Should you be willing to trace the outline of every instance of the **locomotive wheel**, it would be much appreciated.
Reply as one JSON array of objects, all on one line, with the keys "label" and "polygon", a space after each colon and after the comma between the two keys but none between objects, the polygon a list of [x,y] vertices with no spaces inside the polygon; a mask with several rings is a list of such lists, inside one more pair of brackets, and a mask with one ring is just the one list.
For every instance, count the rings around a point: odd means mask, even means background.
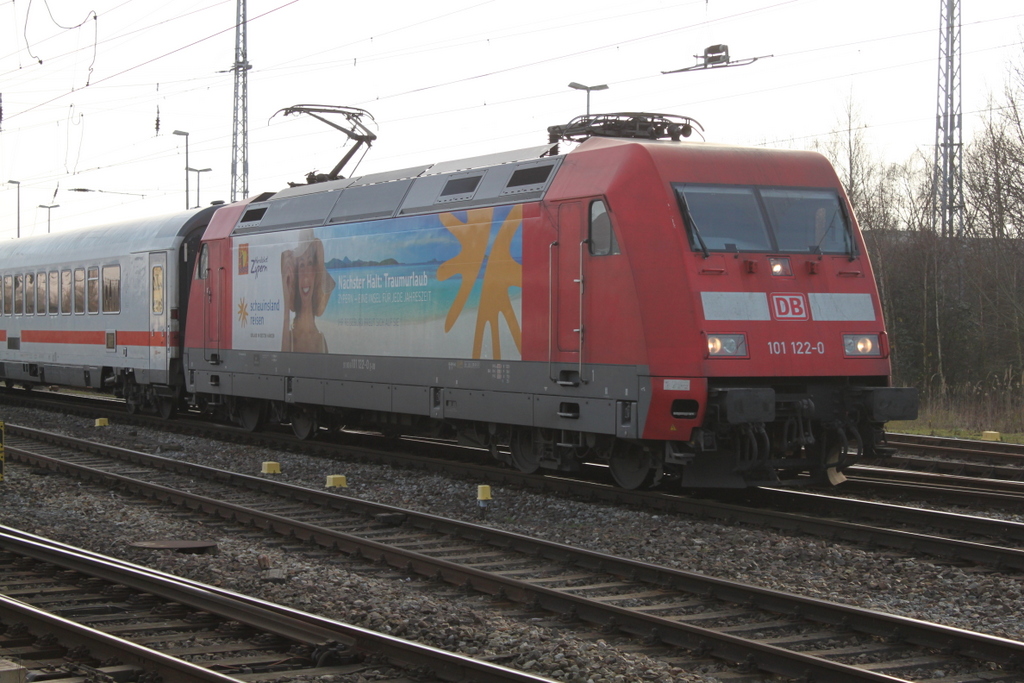
[{"label": "locomotive wheel", "polygon": [[265,420],[265,411],[263,402],[257,399],[240,399],[237,414],[237,422],[246,432],[254,432],[260,430]]},{"label": "locomotive wheel", "polygon": [[827,433],[816,445],[814,451],[810,454],[814,460],[814,464],[810,470],[812,482],[817,485],[836,486],[846,481],[846,475],[836,467],[846,455],[842,445],[833,433]]},{"label": "locomotive wheel", "polygon": [[165,420],[172,419],[176,414],[177,410],[176,399],[173,397],[160,397],[158,400],[158,411],[161,418]]},{"label": "locomotive wheel", "polygon": [[651,487],[655,483],[660,480],[662,472],[659,464],[655,462],[653,455],[648,451],[639,446],[632,445],[619,448],[613,452],[609,462],[609,470],[616,484],[622,488],[632,490]]},{"label": "locomotive wheel", "polygon": [[825,459],[826,468],[824,473],[828,483],[834,487],[846,481],[847,477],[834,466],[839,463],[841,456],[845,455],[839,445],[835,445],[828,452]]},{"label": "locomotive wheel", "polygon": [[308,440],[315,437],[319,429],[319,423],[315,411],[307,409],[296,408],[291,419],[291,424],[294,435],[301,440]]},{"label": "locomotive wheel", "polygon": [[135,415],[139,412],[140,408],[139,404],[129,399],[126,399],[126,409],[129,415]]},{"label": "locomotive wheel", "polygon": [[533,429],[515,429],[509,445],[512,464],[523,473],[532,474],[540,469],[540,456],[536,449],[533,437]]}]

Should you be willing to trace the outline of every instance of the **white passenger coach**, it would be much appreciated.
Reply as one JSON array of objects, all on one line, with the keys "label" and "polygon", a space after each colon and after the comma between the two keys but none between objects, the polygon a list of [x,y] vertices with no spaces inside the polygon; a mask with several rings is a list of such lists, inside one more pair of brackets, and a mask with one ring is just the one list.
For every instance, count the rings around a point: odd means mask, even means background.
[{"label": "white passenger coach", "polygon": [[128,400],[129,410],[147,407],[169,416],[176,408],[181,389],[179,321],[184,321],[188,282],[200,237],[216,207],[68,232],[0,242],[0,377],[9,386],[32,387],[49,384],[107,390]]}]

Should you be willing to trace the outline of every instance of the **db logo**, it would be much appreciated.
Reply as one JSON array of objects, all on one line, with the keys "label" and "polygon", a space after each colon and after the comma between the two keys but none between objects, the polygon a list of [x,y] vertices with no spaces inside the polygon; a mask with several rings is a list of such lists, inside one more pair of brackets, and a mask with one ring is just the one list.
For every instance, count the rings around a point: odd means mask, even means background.
[{"label": "db logo", "polygon": [[777,320],[792,320],[803,321],[809,319],[809,311],[805,295],[801,293],[773,293],[771,296],[773,318]]}]

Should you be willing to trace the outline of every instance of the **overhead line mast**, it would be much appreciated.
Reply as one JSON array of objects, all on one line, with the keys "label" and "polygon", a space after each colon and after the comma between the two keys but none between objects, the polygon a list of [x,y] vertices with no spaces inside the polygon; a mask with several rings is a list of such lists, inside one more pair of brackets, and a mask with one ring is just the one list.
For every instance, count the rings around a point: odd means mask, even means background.
[{"label": "overhead line mast", "polygon": [[933,201],[936,223],[943,237],[961,237],[964,231],[964,207],[962,161],[963,155],[961,93],[961,41],[960,0],[941,0],[942,6],[940,25],[937,119],[933,190]]},{"label": "overhead line mast", "polygon": [[247,123],[248,108],[247,101],[247,73],[251,66],[247,60],[246,11],[246,0],[237,0],[235,60],[232,69],[234,73],[234,99],[230,201],[234,202],[248,197],[248,167],[247,150],[248,146]]}]

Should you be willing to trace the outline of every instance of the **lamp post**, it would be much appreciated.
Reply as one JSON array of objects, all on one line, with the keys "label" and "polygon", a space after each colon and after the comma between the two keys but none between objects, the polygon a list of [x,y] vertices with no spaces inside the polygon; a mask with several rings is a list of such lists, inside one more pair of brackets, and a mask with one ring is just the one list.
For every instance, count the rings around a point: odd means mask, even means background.
[{"label": "lamp post", "polygon": [[588,117],[590,114],[590,95],[591,91],[607,90],[610,87],[606,84],[602,84],[593,86],[587,86],[576,82],[572,82],[567,85],[573,89],[586,91],[587,97],[587,104],[586,113]]},{"label": "lamp post", "polygon": [[12,184],[16,185],[17,189],[17,231],[16,235],[20,240],[20,181],[14,180],[9,180],[7,184]]},{"label": "lamp post", "polygon": [[187,167],[186,171],[191,171],[197,173],[197,201],[196,208],[201,208],[200,197],[200,174],[204,172],[208,172],[212,170],[211,168],[198,169]]},{"label": "lamp post", "polygon": [[178,130],[174,130],[172,134],[185,137],[185,157],[186,179],[186,209],[190,209],[189,198],[189,163],[188,142],[189,132]]},{"label": "lamp post", "polygon": [[43,208],[48,210],[47,219],[47,232],[49,235],[51,226],[50,222],[50,218],[51,210],[60,206],[56,204],[51,205],[39,205],[38,208]]}]

